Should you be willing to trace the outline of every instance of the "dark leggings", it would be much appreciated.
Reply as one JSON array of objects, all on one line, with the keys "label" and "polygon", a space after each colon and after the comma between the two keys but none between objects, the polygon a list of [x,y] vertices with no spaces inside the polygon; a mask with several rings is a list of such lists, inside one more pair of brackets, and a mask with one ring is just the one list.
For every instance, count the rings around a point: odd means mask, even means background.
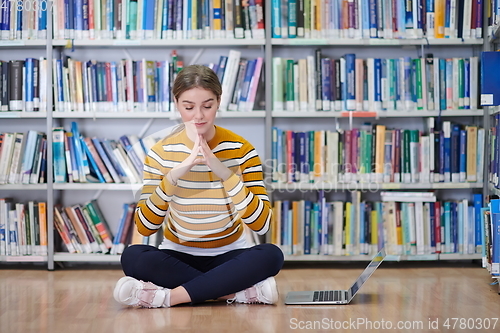
[{"label": "dark leggings", "polygon": [[196,256],[172,250],[163,250],[147,245],[133,245],[125,249],[121,257],[121,264],[125,275],[171,289],[181,286],[185,288],[191,298],[192,303],[197,303],[229,295],[250,287],[259,282],[277,274],[283,266],[284,259],[282,251],[276,246],[272,244],[260,244],[249,248],[234,250],[217,256]]}]

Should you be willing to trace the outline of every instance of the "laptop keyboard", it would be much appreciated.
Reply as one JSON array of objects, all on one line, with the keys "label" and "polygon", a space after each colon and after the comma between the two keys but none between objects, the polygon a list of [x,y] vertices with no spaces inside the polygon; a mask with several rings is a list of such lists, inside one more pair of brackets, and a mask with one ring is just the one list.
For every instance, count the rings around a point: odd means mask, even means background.
[{"label": "laptop keyboard", "polygon": [[342,292],[346,291],[334,290],[327,291],[329,290],[326,291],[315,291],[313,297],[313,302],[321,302],[338,301],[342,301]]}]

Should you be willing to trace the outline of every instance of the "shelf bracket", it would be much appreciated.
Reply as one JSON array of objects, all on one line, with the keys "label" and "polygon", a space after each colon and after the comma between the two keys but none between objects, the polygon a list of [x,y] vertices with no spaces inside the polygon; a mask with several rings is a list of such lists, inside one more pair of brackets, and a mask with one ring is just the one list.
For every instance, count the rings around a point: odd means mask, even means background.
[{"label": "shelf bracket", "polygon": [[190,65],[196,64],[196,63],[201,56],[205,50],[206,49],[203,48],[199,49],[197,53],[195,55],[191,60],[189,64]]},{"label": "shelf bracket", "polygon": [[143,138],[145,134],[149,129],[150,128],[152,123],[154,119],[152,118],[150,118],[146,124],[144,126],[139,133],[138,137],[141,138]]},{"label": "shelf bracket", "polygon": [[92,201],[93,200],[97,200],[100,196],[102,194],[103,190],[98,190],[93,197]]}]

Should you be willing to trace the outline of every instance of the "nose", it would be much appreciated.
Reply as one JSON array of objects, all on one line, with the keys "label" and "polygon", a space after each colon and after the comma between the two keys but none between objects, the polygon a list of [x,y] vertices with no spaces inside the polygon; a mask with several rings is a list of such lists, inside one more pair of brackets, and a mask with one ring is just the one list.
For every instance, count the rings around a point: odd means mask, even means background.
[{"label": "nose", "polygon": [[194,119],[196,120],[200,120],[203,119],[203,113],[200,106],[195,109],[196,111],[194,115]]}]

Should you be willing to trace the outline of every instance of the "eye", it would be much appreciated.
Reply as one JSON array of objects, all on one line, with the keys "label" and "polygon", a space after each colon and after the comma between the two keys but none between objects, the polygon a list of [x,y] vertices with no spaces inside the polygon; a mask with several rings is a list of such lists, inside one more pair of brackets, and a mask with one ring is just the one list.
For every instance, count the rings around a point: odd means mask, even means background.
[{"label": "eye", "polygon": [[185,107],[185,110],[191,110],[194,108],[192,107]]},{"label": "eye", "polygon": [[205,106],[205,109],[211,109],[213,107],[211,106]]}]

